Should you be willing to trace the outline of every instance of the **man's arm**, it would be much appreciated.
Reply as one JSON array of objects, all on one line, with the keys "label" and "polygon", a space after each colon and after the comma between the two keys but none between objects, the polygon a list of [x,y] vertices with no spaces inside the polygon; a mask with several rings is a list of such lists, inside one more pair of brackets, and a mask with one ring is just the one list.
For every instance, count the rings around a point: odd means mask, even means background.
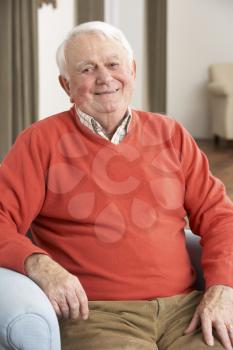
[{"label": "man's arm", "polygon": [[26,237],[26,233],[32,222],[41,210],[44,202],[46,190],[46,167],[48,155],[40,150],[40,141],[34,132],[34,128],[30,127],[19,135],[16,141],[2,162],[0,169],[0,266],[15,270],[25,275],[24,264],[25,258],[35,253],[47,254],[47,252],[39,247],[34,245],[30,239]]},{"label": "man's arm", "polygon": [[205,280],[206,288],[216,285],[225,285],[233,288],[233,204],[227,196],[225,190],[223,183],[212,175],[210,171],[207,157],[202,153],[189,133],[178,124],[173,136],[173,146],[179,158],[185,187],[184,198],[184,206],[188,214],[190,227],[192,231],[201,237],[200,242],[202,246],[202,264]]},{"label": "man's arm", "polygon": [[15,270],[21,273],[26,274],[42,288],[50,300],[57,314],[64,317],[77,318],[79,314],[85,318],[88,314],[88,307],[86,294],[77,278],[69,273],[63,268],[48,256],[46,251],[34,245],[30,239],[24,235],[31,223],[40,211],[43,205],[46,193],[46,176],[49,164],[50,154],[47,145],[46,130],[43,129],[43,133],[38,133],[35,127],[30,127],[19,135],[15,143],[4,160],[0,168],[0,266]]},{"label": "man's arm", "polygon": [[33,254],[25,259],[25,270],[29,278],[31,278],[46,294],[53,306],[57,315],[66,318],[77,319],[80,315],[84,320],[88,318],[88,301],[87,296],[78,278],[71,274],[65,269],[48,256],[43,254]]},{"label": "man's arm", "polygon": [[206,290],[200,303],[186,332],[189,333],[195,330],[197,325],[201,324],[204,340],[209,345],[213,344],[213,337],[212,330],[215,329],[216,333],[226,350],[232,349],[233,343],[233,276],[233,204],[226,195],[224,185],[217,179],[210,172],[207,158],[199,149],[193,139],[184,128],[180,127],[174,142],[176,144],[175,148],[179,150],[180,159],[185,181],[186,188],[185,195],[185,207],[188,213],[190,226],[193,232],[197,233],[201,236],[202,254],[202,264],[206,285]]}]

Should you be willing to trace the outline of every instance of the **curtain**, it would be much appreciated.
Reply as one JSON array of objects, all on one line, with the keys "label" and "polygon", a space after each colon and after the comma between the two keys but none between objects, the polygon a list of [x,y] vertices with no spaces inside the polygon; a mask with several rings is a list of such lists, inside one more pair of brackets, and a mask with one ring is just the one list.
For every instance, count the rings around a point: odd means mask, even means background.
[{"label": "curtain", "polygon": [[148,68],[148,91],[149,109],[155,112],[166,113],[166,50],[166,42],[167,22],[166,18],[167,8],[167,0],[147,0],[146,4],[147,6],[146,10],[147,36],[147,46]]},{"label": "curtain", "polygon": [[1,50],[0,71],[0,162],[11,146],[19,132],[38,118],[38,71],[37,36],[37,1],[31,0],[0,0],[0,46]]},{"label": "curtain", "polygon": [[77,23],[80,24],[84,22],[97,20],[104,21],[104,0],[76,0],[76,3]]}]

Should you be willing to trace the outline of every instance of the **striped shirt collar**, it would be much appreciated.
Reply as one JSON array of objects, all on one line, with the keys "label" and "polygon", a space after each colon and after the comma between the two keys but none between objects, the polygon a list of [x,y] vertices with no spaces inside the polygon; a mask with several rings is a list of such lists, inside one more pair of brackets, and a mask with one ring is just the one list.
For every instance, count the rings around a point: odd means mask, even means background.
[{"label": "striped shirt collar", "polygon": [[76,113],[81,123],[83,124],[95,133],[104,138],[110,141],[115,144],[119,144],[127,134],[132,116],[130,107],[129,107],[125,116],[119,125],[110,140],[104,129],[98,121],[93,117],[87,114],[82,111],[76,106],[75,105]]}]

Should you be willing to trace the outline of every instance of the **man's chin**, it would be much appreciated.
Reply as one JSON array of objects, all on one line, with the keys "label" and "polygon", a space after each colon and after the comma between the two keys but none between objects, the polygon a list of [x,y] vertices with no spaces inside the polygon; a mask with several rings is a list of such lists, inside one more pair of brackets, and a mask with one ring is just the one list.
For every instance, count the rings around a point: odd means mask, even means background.
[{"label": "man's chin", "polygon": [[84,106],[79,105],[78,108],[83,112],[91,116],[95,117],[102,116],[107,115],[105,114],[112,115],[110,114],[116,115],[119,113],[120,117],[123,113],[124,114],[128,107],[128,105],[120,103],[113,103],[103,104],[97,103],[99,104],[93,105],[93,108],[91,108]]},{"label": "man's chin", "polygon": [[116,112],[122,113],[123,108],[121,107],[123,106],[116,106],[112,105],[110,106],[104,106],[106,107],[101,106],[100,108],[93,110],[92,115],[96,115],[100,114],[104,115],[105,114],[110,114],[114,113],[112,114],[118,113]]}]

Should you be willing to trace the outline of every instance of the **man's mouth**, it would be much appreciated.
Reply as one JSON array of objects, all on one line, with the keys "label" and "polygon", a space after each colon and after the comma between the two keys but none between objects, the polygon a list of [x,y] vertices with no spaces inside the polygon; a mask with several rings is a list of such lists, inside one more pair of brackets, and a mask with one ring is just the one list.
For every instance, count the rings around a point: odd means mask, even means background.
[{"label": "man's mouth", "polygon": [[96,91],[95,95],[102,95],[109,94],[113,94],[119,91],[119,88],[116,89],[107,91],[97,92]]}]

